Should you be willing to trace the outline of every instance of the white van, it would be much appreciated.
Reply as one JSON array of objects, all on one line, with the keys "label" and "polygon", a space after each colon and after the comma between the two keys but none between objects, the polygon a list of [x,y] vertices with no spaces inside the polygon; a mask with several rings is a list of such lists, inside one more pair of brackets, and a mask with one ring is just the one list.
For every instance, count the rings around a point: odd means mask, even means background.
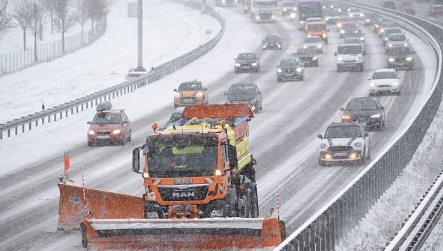
[{"label": "white van", "polygon": [[364,71],[364,55],[366,54],[361,44],[353,43],[347,44],[339,44],[338,47],[337,52],[334,53],[337,58],[337,72],[345,71],[349,70],[355,70]]}]

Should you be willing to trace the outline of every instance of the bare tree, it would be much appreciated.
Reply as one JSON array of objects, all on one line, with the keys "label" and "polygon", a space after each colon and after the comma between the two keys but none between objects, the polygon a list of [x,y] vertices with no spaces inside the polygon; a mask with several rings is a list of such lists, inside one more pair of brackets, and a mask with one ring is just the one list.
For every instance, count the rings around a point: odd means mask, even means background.
[{"label": "bare tree", "polygon": [[16,3],[13,14],[13,18],[17,21],[23,32],[23,42],[24,50],[26,50],[26,33],[29,28],[31,25],[32,20],[31,5],[31,1],[29,0],[20,0],[20,1]]},{"label": "bare tree", "polygon": [[0,42],[5,34],[9,31],[9,29],[13,27],[12,20],[11,16],[7,13],[7,4],[8,4],[7,0],[0,0]]},{"label": "bare tree", "polygon": [[51,34],[55,33],[54,32],[54,28],[55,10],[56,9],[55,7],[58,0],[45,0],[46,4],[45,4],[47,9],[49,18],[50,18],[51,30]]},{"label": "bare tree", "polygon": [[88,19],[88,11],[87,7],[88,7],[85,0],[77,0],[76,3],[76,7],[77,9],[74,14],[75,16],[75,21],[80,24],[81,28],[81,39],[82,45],[84,42],[83,36],[84,32],[84,26],[86,23]]},{"label": "bare tree", "polygon": [[69,5],[68,7],[69,0],[57,0],[55,6],[55,13],[54,26],[56,30],[62,34],[62,51],[65,52],[65,34],[75,23],[75,19],[74,15],[69,13]]},{"label": "bare tree", "polygon": [[31,26],[34,37],[34,60],[38,62],[37,47],[37,41],[38,37],[42,41],[43,35],[42,36],[43,30],[43,24],[44,18],[46,11],[46,4],[45,0],[34,0],[31,4],[31,15],[32,19]]},{"label": "bare tree", "polygon": [[113,0],[85,0],[85,3],[87,7],[87,15],[90,20],[91,18],[91,27],[92,33],[94,30],[94,22],[97,21],[106,16],[113,2]]}]

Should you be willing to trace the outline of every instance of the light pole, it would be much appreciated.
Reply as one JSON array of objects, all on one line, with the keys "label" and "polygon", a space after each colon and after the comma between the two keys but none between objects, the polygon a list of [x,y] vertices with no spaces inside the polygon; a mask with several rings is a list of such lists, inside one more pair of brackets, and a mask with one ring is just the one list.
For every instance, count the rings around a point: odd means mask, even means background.
[{"label": "light pole", "polygon": [[144,69],[143,66],[143,35],[142,37],[143,25],[142,19],[143,13],[142,8],[143,8],[142,4],[142,0],[137,0],[137,9],[138,29],[138,65],[136,69],[134,70],[139,71],[146,71],[145,67]]}]

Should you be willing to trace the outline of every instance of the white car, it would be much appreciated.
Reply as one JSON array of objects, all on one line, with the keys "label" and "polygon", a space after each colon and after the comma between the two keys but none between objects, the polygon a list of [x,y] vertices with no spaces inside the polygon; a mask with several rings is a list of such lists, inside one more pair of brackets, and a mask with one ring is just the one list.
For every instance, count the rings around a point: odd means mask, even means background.
[{"label": "white car", "polygon": [[392,34],[391,34],[387,37],[386,50],[388,50],[395,47],[408,47],[409,45],[409,39],[407,39],[404,33],[394,33]]},{"label": "white car", "polygon": [[344,123],[331,123],[326,130],[324,135],[320,134],[318,136],[320,143],[318,149],[318,159],[319,165],[323,166],[328,163],[352,163],[363,164],[371,158],[370,139],[368,133],[364,131],[363,127],[356,123],[350,122],[346,122]]},{"label": "white car", "polygon": [[343,44],[339,44],[337,51],[334,55],[337,57],[337,72],[346,71],[349,69],[361,71],[365,70],[364,69],[364,57],[363,48],[361,44],[349,44],[345,43]]},{"label": "white car", "polygon": [[323,41],[320,36],[309,36],[305,38],[303,42],[302,47],[306,49],[309,48],[314,48],[317,52],[318,53],[323,53]]},{"label": "white car", "polygon": [[401,87],[400,78],[395,69],[379,69],[374,72],[369,80],[369,95],[375,95],[379,93],[386,93],[400,95],[400,85]]}]

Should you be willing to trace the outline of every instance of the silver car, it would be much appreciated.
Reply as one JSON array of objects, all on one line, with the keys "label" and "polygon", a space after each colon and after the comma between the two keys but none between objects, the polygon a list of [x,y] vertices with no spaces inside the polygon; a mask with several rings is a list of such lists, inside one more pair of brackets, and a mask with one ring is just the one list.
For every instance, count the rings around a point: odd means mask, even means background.
[{"label": "silver car", "polygon": [[305,38],[303,42],[303,46],[302,47],[306,49],[307,48],[314,48],[317,52],[318,53],[323,53],[323,40],[319,37],[321,36],[309,36]]},{"label": "silver car", "polygon": [[369,79],[369,95],[375,95],[379,93],[386,93],[398,95],[400,94],[400,78],[397,73],[396,69],[377,69],[372,75]]},{"label": "silver car", "polygon": [[387,51],[392,48],[399,47],[408,47],[409,45],[409,39],[407,39],[405,34],[403,33],[394,33],[392,34],[391,34],[387,37],[386,50]]}]

